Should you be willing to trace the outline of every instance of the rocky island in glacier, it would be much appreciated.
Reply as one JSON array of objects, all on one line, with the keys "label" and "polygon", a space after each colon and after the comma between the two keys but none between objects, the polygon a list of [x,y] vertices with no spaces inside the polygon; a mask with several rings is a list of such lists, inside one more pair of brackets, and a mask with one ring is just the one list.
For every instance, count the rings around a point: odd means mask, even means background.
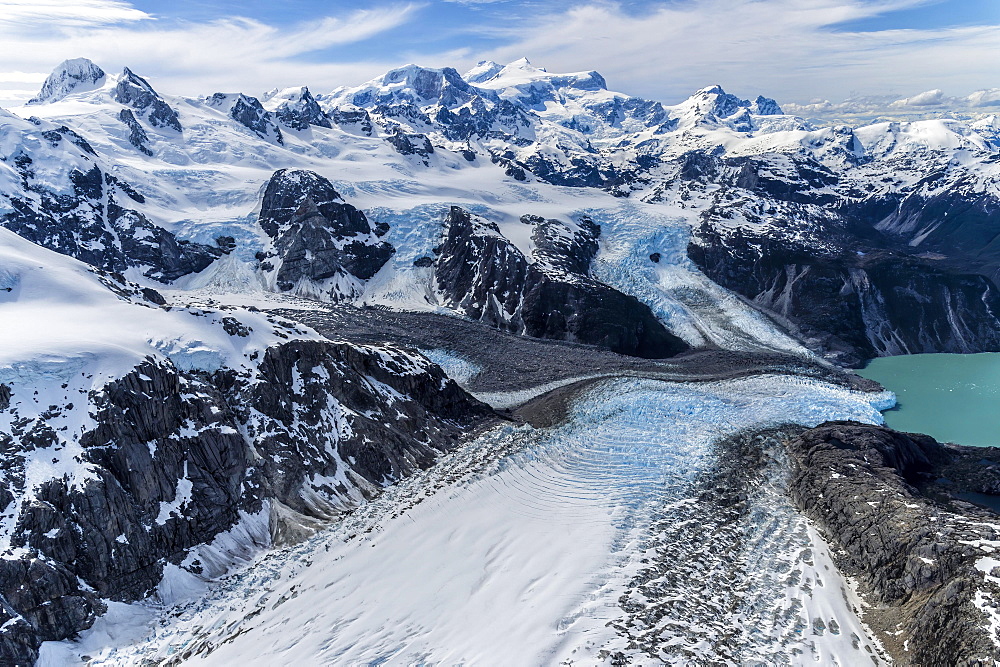
[{"label": "rocky island in glacier", "polygon": [[469,72],[406,65],[361,85],[320,92],[301,84],[257,96],[235,91],[188,97],[163,94],[154,78],[77,58],[58,65],[31,101],[0,113],[0,665],[361,664],[676,664],[973,665],[1000,661],[1000,516],[976,498],[1000,495],[1000,450],[947,444],[881,426],[893,394],[850,371],[875,357],[917,352],[1000,352],[1000,119],[991,115],[826,126],[783,111],[779,100],[711,85],[672,105],[614,92],[599,72],[551,73],[526,61],[481,63]]}]

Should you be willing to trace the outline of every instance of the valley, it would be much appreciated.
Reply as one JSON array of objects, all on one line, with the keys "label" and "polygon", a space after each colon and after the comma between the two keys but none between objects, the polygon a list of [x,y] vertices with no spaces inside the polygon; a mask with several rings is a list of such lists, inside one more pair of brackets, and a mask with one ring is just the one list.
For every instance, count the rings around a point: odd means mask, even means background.
[{"label": "valley", "polygon": [[1000,205],[1000,121],[991,115],[827,126],[784,112],[774,99],[743,99],[712,85],[673,105],[614,92],[598,72],[552,73],[523,60],[459,71],[406,65],[362,84],[321,93],[299,85],[262,94],[165,95],[132,68],[115,75],[84,58],[61,63],[30,103],[0,112],[0,484],[0,665],[335,664],[926,664],[994,660],[1000,653],[998,525],[987,507],[966,500],[1000,494],[1000,456],[882,427],[895,395],[851,370],[886,356],[1000,351],[1000,295],[993,228]]}]

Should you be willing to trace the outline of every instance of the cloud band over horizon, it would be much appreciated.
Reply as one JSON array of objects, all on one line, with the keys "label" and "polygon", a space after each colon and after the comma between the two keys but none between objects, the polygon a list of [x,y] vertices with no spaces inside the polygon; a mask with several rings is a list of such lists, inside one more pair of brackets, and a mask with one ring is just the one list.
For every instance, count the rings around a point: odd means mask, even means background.
[{"label": "cloud band over horizon", "polygon": [[[565,4],[547,0],[439,0],[367,6],[303,0],[280,3],[219,3],[217,16],[182,0],[168,13],[137,2],[90,0],[0,1],[0,106],[30,98],[51,68],[66,58],[87,57],[112,72],[126,65],[148,77],[165,93],[193,95],[240,90],[253,95],[278,86],[307,85],[321,93],[342,85],[355,85],[408,62],[434,67],[468,68],[484,58],[506,63],[524,56],[552,71],[600,70],[614,90],[672,103],[712,83],[743,96],[761,94],[804,107],[832,99],[878,95],[942,104],[977,91],[999,87],[995,54],[1000,53],[1000,8],[995,15],[987,8],[961,25],[950,24],[947,0],[694,0],[611,2],[597,0],[566,9]],[[920,11],[925,19],[939,12],[940,20],[921,27],[858,28],[859,23]],[[940,91],[936,97],[918,98],[927,91]]]}]

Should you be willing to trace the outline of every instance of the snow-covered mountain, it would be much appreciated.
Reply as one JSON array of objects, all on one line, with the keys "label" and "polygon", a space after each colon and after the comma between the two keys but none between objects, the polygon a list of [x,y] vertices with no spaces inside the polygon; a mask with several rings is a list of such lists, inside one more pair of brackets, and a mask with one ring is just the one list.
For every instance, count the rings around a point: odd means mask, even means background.
[{"label": "snow-covered mountain", "polygon": [[[294,540],[388,484],[429,465],[464,432],[498,417],[417,352],[326,338],[256,307],[297,298],[453,315],[513,334],[593,346],[636,357],[663,359],[688,351],[857,365],[874,356],[915,352],[1000,350],[1000,121],[995,117],[817,128],[763,95],[742,98],[710,85],[676,106],[613,92],[598,72],[552,74],[523,59],[506,65],[485,61],[467,73],[407,65],[359,86],[320,93],[300,84],[256,97],[239,91],[189,97],[164,95],[136,71],[109,74],[84,58],[61,63],[27,106],[0,112],[0,445],[0,656],[29,663],[43,641],[64,639],[91,625],[109,601],[133,602],[195,576],[214,577],[254,549]],[[794,414],[797,423],[870,415],[877,400],[843,392]],[[214,298],[254,309],[194,306]],[[461,363],[438,351],[430,355],[444,365]],[[769,412],[752,423],[764,427],[778,418]]]}]

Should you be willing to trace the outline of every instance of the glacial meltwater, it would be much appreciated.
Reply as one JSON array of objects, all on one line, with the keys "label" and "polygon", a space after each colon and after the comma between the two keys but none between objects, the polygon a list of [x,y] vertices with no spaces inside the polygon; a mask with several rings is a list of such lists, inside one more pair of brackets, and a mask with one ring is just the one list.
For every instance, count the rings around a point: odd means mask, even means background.
[{"label": "glacial meltwater", "polygon": [[1000,353],[964,354],[920,354],[875,359],[859,374],[880,383],[887,389],[896,393],[899,406],[884,413],[887,426],[901,431],[925,433],[941,441],[974,446],[1000,446]]}]

